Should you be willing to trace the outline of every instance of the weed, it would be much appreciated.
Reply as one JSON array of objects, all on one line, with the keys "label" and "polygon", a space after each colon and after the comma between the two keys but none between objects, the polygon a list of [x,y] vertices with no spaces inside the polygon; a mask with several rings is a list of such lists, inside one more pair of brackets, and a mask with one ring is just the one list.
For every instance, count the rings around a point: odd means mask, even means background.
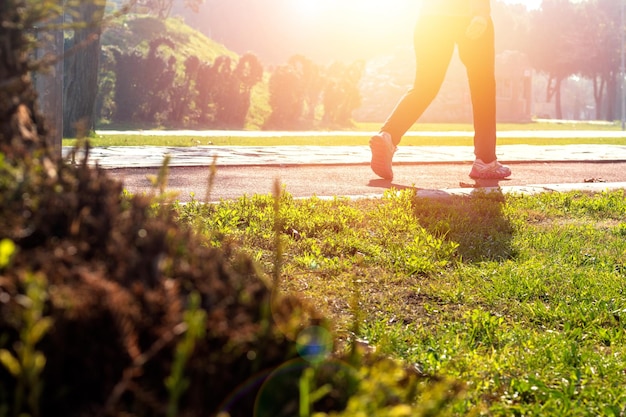
[{"label": "weed", "polygon": [[206,311],[200,308],[200,296],[196,291],[189,295],[189,305],[187,309],[183,314],[185,330],[182,340],[179,341],[174,352],[174,360],[171,373],[165,381],[169,394],[169,398],[166,415],[169,417],[174,417],[178,415],[180,397],[189,385],[189,379],[184,377],[184,367],[192,355],[196,342],[204,337],[205,333],[206,319]]},{"label": "weed", "polygon": [[47,282],[43,276],[34,274],[27,274],[24,280],[24,294],[15,300],[22,310],[19,337],[19,341],[12,346],[13,350],[5,349],[0,349],[0,362],[17,381],[14,394],[13,411],[13,416],[24,415],[27,409],[33,417],[40,416],[39,403],[44,381],[41,376],[46,363],[46,358],[42,352],[37,349],[37,345],[47,333],[53,323],[51,318],[44,316],[45,303],[47,299]]}]

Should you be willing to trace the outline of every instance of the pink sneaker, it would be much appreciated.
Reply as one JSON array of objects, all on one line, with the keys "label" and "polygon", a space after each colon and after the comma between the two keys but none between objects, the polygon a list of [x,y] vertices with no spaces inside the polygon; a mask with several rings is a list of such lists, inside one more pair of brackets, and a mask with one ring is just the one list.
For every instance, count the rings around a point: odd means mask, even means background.
[{"label": "pink sneaker", "polygon": [[393,144],[390,133],[384,132],[380,132],[372,137],[369,142],[372,154],[370,167],[376,175],[388,180],[393,180],[392,159],[397,147]]},{"label": "pink sneaker", "polygon": [[511,175],[511,171],[509,167],[502,164],[495,160],[488,164],[477,158],[474,162],[469,176],[474,179],[503,179]]}]

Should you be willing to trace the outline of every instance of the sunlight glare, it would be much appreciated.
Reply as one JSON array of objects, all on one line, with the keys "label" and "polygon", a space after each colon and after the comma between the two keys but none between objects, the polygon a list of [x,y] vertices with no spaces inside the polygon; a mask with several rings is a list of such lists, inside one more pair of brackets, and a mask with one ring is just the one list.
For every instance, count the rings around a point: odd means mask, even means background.
[{"label": "sunlight glare", "polygon": [[330,0],[292,0],[292,5],[299,16],[303,18],[317,18],[322,15],[326,12],[330,4]]},{"label": "sunlight glare", "polygon": [[350,22],[375,19],[378,16],[392,16],[397,15],[398,11],[406,0],[343,0],[339,1],[333,0],[291,0],[291,4],[298,16],[307,20],[316,19],[335,19],[341,17],[346,23]]},{"label": "sunlight glare", "polygon": [[510,4],[521,4],[525,5],[527,9],[531,10],[535,10],[539,8],[541,5],[542,0],[504,0],[505,3]]}]

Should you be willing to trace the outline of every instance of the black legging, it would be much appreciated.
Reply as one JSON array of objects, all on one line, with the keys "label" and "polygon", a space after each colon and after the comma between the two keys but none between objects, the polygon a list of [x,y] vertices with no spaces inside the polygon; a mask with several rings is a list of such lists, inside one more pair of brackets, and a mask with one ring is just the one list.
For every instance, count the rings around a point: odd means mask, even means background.
[{"label": "black legging", "polygon": [[431,16],[422,15],[416,25],[414,42],[416,61],[416,72],[414,84],[399,101],[381,130],[391,134],[393,142],[397,145],[405,133],[420,117],[436,96],[444,80],[456,44],[460,58],[466,68],[472,101],[474,129],[474,152],[477,157],[488,163],[496,159],[496,95],[494,33],[492,20],[488,19],[487,29],[478,39],[472,40],[464,35],[472,17],[458,16]]}]

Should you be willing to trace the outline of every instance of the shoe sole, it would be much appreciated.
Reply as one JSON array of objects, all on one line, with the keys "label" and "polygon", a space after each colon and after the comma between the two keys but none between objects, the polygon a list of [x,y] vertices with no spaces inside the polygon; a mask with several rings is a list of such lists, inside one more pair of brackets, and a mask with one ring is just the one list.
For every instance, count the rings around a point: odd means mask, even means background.
[{"label": "shoe sole", "polygon": [[393,153],[381,137],[375,136],[370,139],[370,145],[372,156],[370,165],[373,172],[380,177],[389,180],[393,179],[392,162]]}]

